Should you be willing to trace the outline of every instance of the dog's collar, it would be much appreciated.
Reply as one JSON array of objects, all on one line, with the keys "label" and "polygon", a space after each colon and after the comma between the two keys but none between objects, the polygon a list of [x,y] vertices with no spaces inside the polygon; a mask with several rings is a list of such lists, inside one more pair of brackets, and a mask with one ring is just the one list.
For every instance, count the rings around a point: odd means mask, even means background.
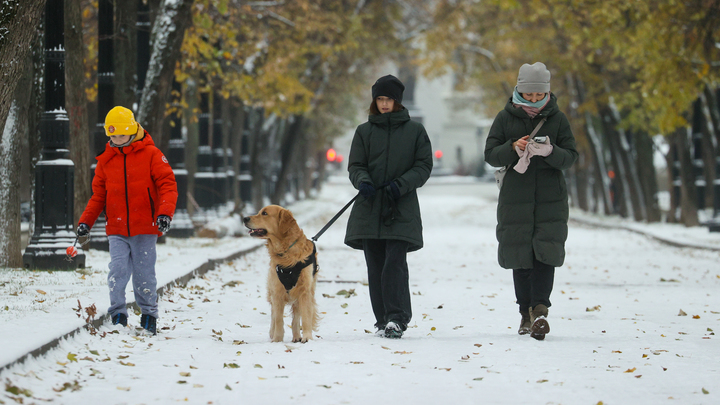
[{"label": "dog's collar", "polygon": [[285,253],[286,253],[298,242],[300,238],[299,238],[295,240],[285,251],[281,253],[280,253],[275,254],[279,257],[283,257]]}]

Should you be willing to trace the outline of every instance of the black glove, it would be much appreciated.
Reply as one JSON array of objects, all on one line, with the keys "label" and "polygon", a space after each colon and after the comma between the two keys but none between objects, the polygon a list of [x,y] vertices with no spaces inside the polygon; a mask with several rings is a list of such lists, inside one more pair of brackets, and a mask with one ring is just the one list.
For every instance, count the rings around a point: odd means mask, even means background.
[{"label": "black glove", "polygon": [[367,182],[361,182],[359,186],[359,191],[360,195],[367,199],[368,198],[372,197],[375,195],[376,191],[374,187],[371,183]]},{"label": "black glove", "polygon": [[82,237],[88,235],[90,231],[90,229],[88,225],[84,223],[80,223],[78,227],[76,232],[78,237]]},{"label": "black glove", "polygon": [[396,200],[400,198],[400,192],[397,183],[393,180],[387,187],[386,185],[386,190],[392,198]]},{"label": "black glove", "polygon": [[168,216],[164,215],[160,215],[157,219],[157,223],[158,229],[159,231],[164,233],[168,231],[170,228],[171,223],[172,219]]}]

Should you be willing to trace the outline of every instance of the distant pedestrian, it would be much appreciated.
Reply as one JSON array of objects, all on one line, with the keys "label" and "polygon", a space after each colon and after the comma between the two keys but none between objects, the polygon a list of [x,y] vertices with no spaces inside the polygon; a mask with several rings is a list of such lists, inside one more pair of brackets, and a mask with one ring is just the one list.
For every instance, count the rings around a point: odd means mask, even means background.
[{"label": "distant pedestrian", "polygon": [[109,242],[110,256],[108,283],[110,294],[110,306],[108,310],[114,325],[127,326],[127,315],[125,289],[131,277],[136,301],[142,312],[140,325],[154,335],[158,316],[157,283],[155,270],[157,238],[169,230],[178,195],[174,173],[164,155],[155,145],[149,133],[136,122],[131,110],[117,105],[106,116],[104,129],[110,139],[103,153],[98,156],[94,179],[92,183],[93,193],[80,219],[77,231],[78,237],[87,235],[101,212],[105,210],[107,219],[106,230]]},{"label": "distant pedestrian", "polygon": [[[572,166],[578,157],[573,134],[567,117],[559,110],[556,97],[550,90],[550,73],[542,62],[525,64],[520,68],[516,87],[512,96],[503,110],[498,113],[489,132],[484,155],[487,163],[495,167],[510,166],[500,189],[497,208],[497,220],[498,260],[501,267],[513,270],[514,289],[521,316],[521,323],[518,334],[529,334],[536,339],[543,340],[550,329],[547,319],[554,279],[555,268],[563,265],[565,257],[564,247],[568,232],[567,224],[569,216],[567,187],[562,171]],[[538,125],[542,125],[533,139],[528,136]]]},{"label": "distant pedestrian", "polygon": [[388,338],[401,338],[412,316],[406,254],[423,247],[421,216],[416,189],[424,185],[430,175],[433,165],[431,144],[425,129],[421,123],[411,120],[408,111],[401,103],[405,86],[392,74],[379,78],[372,87],[372,100],[369,110],[368,122],[358,126],[353,139],[348,162],[349,179],[362,197],[355,202],[348,221],[345,242],[350,247],[364,250],[368,271],[369,292],[378,332]]}]

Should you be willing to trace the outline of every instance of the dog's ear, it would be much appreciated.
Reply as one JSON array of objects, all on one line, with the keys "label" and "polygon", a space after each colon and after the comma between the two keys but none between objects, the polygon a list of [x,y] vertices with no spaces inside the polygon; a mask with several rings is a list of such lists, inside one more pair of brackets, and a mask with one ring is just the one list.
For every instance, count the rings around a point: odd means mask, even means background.
[{"label": "dog's ear", "polygon": [[281,230],[285,233],[289,233],[293,232],[298,225],[292,214],[289,210],[285,209],[281,209],[279,212],[279,226]]}]

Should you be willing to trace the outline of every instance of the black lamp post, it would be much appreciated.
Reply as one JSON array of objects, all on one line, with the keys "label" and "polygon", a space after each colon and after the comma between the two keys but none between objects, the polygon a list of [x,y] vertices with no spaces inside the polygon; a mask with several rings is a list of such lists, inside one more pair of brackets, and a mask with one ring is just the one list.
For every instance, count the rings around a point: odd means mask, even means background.
[{"label": "black lamp post", "polygon": [[45,73],[44,77],[45,109],[41,116],[40,129],[42,152],[41,160],[35,166],[35,223],[32,237],[23,255],[24,268],[42,270],[74,270],[79,267],[85,267],[85,253],[78,247],[78,254],[71,261],[66,258],[66,249],[75,242],[73,210],[74,206],[74,164],[69,158],[69,119],[65,110],[64,39],[64,11],[63,0],[48,0],[45,9]]}]

